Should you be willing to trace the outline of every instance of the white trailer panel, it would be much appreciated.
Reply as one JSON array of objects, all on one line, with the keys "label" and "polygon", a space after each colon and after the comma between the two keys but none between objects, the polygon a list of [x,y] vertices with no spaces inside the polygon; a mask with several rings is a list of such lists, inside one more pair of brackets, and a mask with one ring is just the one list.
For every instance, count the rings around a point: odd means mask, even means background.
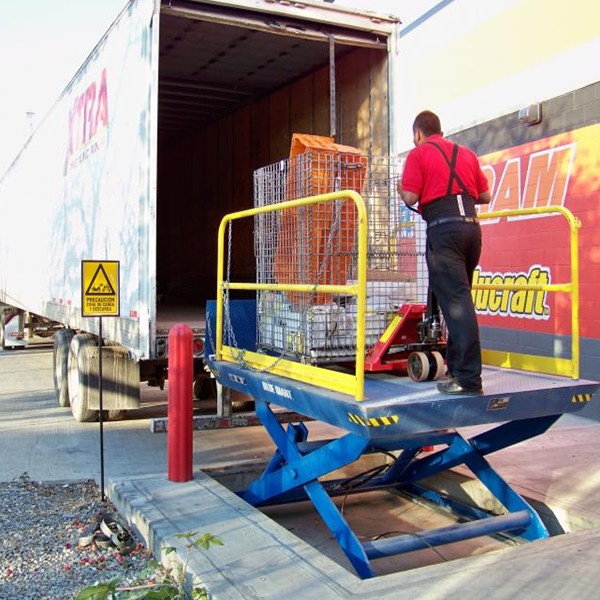
[{"label": "white trailer panel", "polygon": [[150,324],[153,320],[155,275],[150,256],[154,255],[156,225],[155,193],[152,122],[157,115],[150,110],[156,94],[156,75],[152,69],[152,55],[157,45],[157,32],[151,27],[154,3],[150,0],[131,3],[121,14],[88,58],[17,157],[1,181],[3,207],[25,216],[18,227],[5,228],[0,239],[0,300],[77,328],[97,333],[96,319],[81,318],[81,259],[119,260],[121,268],[121,317],[106,320],[104,327],[107,336],[124,345],[140,358],[150,357]]}]

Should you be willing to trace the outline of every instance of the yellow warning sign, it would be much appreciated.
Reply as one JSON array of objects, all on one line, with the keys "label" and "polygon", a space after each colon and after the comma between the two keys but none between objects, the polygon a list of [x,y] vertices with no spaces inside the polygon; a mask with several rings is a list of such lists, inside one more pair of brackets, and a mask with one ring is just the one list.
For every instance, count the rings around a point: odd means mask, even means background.
[{"label": "yellow warning sign", "polygon": [[119,316],[119,261],[96,261],[82,260],[82,316],[86,317],[97,316]]}]

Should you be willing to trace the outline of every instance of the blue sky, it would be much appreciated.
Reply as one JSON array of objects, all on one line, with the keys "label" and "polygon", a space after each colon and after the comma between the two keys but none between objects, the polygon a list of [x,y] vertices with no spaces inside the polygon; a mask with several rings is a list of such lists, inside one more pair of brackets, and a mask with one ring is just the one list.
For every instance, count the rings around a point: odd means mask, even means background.
[{"label": "blue sky", "polygon": [[27,112],[33,112],[39,117],[44,115],[66,86],[78,68],[82,64],[108,27],[126,4],[126,0],[0,0],[0,125],[0,177],[19,150],[28,132]]}]

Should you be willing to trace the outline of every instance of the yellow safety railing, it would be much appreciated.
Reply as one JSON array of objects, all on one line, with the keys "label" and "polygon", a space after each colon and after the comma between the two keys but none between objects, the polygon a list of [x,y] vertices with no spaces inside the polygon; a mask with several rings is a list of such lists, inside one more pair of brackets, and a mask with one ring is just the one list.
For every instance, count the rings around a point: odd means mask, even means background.
[{"label": "yellow safety railing", "polygon": [[571,359],[564,359],[529,355],[484,349],[482,353],[484,362],[493,365],[566,376],[578,379],[580,366],[579,331],[579,267],[578,232],[582,223],[566,208],[559,206],[549,207],[527,208],[489,212],[480,212],[478,216],[479,220],[495,219],[514,216],[533,215],[559,213],[565,217],[568,223],[570,232],[570,247],[571,281],[558,284],[479,284],[473,285],[473,289],[497,290],[565,292],[571,295]]},{"label": "yellow safety railing", "polygon": [[[365,323],[366,319],[366,283],[367,231],[368,223],[365,205],[361,196],[356,191],[346,190],[303,198],[255,208],[228,214],[221,221],[218,236],[218,255],[217,278],[218,291],[216,305],[215,359],[239,363],[241,351],[243,362],[251,368],[267,370],[271,373],[287,377],[351,395],[358,401],[364,400]],[[279,211],[321,203],[333,202],[342,199],[351,199],[354,203],[357,211],[358,235],[358,269],[356,283],[349,285],[316,284],[258,283],[244,283],[224,280],[225,248],[225,234],[230,222],[266,213]],[[345,373],[280,358],[274,361],[274,357],[244,349],[234,348],[223,344],[223,293],[227,290],[239,290],[329,293],[357,296],[357,324],[355,374]]]}]

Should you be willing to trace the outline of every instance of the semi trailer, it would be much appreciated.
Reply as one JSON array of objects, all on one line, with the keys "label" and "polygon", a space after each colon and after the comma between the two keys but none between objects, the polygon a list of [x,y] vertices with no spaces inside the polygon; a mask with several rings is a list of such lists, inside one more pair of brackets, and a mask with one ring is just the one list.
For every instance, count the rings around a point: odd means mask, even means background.
[{"label": "semi trailer", "polygon": [[[28,215],[20,227],[4,228],[0,240],[0,338],[2,349],[21,346],[39,337],[52,341],[55,389],[59,405],[70,408],[78,422],[98,419],[98,351],[103,352],[103,416],[111,420],[140,405],[140,383],[162,387],[168,376],[168,333],[173,324],[186,323],[194,332],[195,390],[207,375],[203,362],[206,301],[216,296],[216,235],[222,215],[252,206],[253,170],[287,157],[293,132],[300,131],[329,136],[370,154],[387,155],[390,149],[390,40],[399,19],[321,2],[294,2],[215,0],[129,0],[0,179],[0,211]],[[83,315],[82,262],[89,261],[119,261],[119,314],[101,319]],[[236,256],[231,267],[237,277],[251,282],[256,278],[251,227],[237,234],[246,236],[248,252]]]}]

